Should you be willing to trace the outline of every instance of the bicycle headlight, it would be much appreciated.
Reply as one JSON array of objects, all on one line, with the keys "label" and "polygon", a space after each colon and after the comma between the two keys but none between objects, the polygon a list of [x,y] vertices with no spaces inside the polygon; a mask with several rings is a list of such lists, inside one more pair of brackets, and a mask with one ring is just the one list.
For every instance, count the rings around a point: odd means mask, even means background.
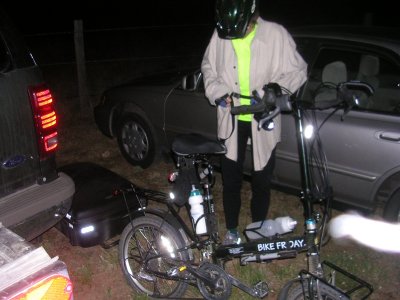
[{"label": "bicycle headlight", "polygon": [[310,124],[306,126],[305,125],[304,132],[304,137],[307,139],[311,139],[314,135],[314,126]]}]

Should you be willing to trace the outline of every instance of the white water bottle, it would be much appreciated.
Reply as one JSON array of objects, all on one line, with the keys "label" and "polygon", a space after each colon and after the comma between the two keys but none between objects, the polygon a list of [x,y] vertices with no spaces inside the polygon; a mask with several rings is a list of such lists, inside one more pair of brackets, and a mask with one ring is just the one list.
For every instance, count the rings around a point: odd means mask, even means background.
[{"label": "white water bottle", "polygon": [[273,236],[277,234],[282,234],[287,233],[293,231],[297,224],[297,221],[288,216],[284,217],[279,217],[274,220],[270,220],[272,219],[257,222],[250,224],[246,227],[245,233],[249,239],[259,239],[265,237],[269,237]]},{"label": "white water bottle", "polygon": [[190,213],[193,219],[193,223],[195,227],[196,234],[203,234],[207,233],[206,221],[204,213],[203,198],[199,190],[193,185],[192,184],[192,189],[190,193],[189,201],[190,207],[191,205]]}]

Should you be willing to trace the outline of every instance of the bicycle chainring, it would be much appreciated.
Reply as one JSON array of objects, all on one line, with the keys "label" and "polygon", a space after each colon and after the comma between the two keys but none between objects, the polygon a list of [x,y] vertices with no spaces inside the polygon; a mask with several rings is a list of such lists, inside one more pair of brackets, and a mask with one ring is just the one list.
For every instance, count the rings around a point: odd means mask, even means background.
[{"label": "bicycle chainring", "polygon": [[208,262],[204,262],[198,267],[198,272],[207,277],[213,284],[213,286],[211,286],[199,278],[197,280],[197,285],[200,292],[203,297],[208,300],[218,300],[229,299],[232,291],[232,284],[230,280],[228,275],[224,269],[214,264]]}]

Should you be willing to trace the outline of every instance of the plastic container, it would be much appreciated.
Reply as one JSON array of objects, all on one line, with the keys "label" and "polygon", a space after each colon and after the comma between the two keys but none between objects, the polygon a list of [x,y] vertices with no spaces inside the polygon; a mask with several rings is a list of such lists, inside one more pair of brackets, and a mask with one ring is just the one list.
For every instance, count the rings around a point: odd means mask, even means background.
[{"label": "plastic container", "polygon": [[257,222],[250,224],[246,227],[245,232],[246,236],[250,239],[258,239],[266,237],[270,237],[279,234],[284,234],[293,231],[297,224],[297,221],[288,216],[283,217],[279,217],[274,220],[269,219],[267,220]]},{"label": "plastic container", "polygon": [[193,219],[193,223],[195,227],[196,234],[203,234],[207,233],[206,221],[204,213],[203,198],[199,190],[193,185],[192,184],[192,189],[190,193],[189,201],[190,207],[191,205],[190,213]]}]

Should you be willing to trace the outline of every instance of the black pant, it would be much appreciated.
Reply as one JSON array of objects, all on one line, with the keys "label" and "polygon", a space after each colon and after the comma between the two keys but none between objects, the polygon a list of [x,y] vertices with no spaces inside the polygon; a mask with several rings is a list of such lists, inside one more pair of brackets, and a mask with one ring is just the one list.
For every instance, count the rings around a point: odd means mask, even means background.
[{"label": "black pant", "polygon": [[[236,162],[227,158],[224,156],[221,163],[223,183],[223,202],[226,225],[226,229],[233,229],[238,227],[239,216],[241,205],[241,199],[240,195],[241,191],[243,176],[243,166],[247,145],[248,138],[251,137],[251,122],[238,121],[238,158]],[[252,190],[251,211],[252,221],[255,222],[265,220],[269,209],[271,180],[272,174],[275,164],[275,149],[274,149],[268,162],[262,171],[252,171],[251,186]]]}]

